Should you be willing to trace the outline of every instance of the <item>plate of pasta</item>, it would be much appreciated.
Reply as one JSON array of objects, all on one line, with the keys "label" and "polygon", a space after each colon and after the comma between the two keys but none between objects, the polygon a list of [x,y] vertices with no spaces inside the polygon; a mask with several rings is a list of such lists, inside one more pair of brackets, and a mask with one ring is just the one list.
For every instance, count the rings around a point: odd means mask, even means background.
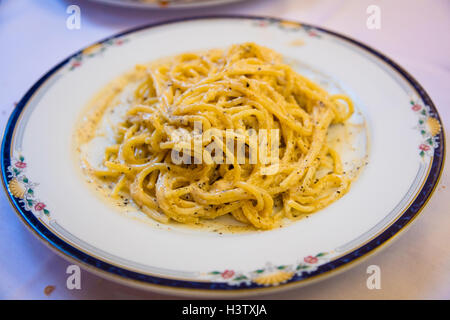
[{"label": "plate of pasta", "polygon": [[147,289],[183,295],[241,296],[300,286],[337,273],[381,248],[404,229],[420,212],[433,192],[442,171],[445,143],[440,118],[432,101],[417,81],[392,60],[364,44],[323,28],[272,18],[244,16],[216,16],[171,21],[142,27],[106,39],[82,49],[53,68],[28,91],[10,117],[4,134],[2,148],[2,180],[12,205],[22,220],[41,239],[67,259],[103,277]]}]

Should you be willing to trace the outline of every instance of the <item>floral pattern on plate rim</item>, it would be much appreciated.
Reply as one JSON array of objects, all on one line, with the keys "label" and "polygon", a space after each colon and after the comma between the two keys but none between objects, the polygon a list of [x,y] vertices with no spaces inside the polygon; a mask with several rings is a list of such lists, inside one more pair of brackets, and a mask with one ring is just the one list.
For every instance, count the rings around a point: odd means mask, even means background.
[{"label": "floral pattern on plate rim", "polygon": [[412,107],[410,108],[417,114],[418,118],[417,126],[416,124],[415,128],[420,132],[422,141],[418,147],[419,151],[419,155],[423,158],[426,156],[430,157],[434,155],[434,151],[439,145],[439,134],[441,130],[441,125],[439,121],[432,112],[430,107],[423,105],[416,100],[411,98],[410,103]]},{"label": "floral pattern on plate rim", "polygon": [[331,256],[331,252],[322,252],[315,255],[310,255],[305,257],[297,263],[285,265],[275,265],[271,263],[267,263],[263,268],[248,272],[244,272],[228,269],[221,271],[213,271],[203,274],[203,278],[216,282],[225,282],[230,285],[237,286],[242,284],[249,285],[252,283],[264,286],[275,286],[287,282],[296,275],[301,277],[305,272],[309,274],[316,271],[319,266],[329,261]]},{"label": "floral pattern on plate rim", "polygon": [[291,21],[287,20],[282,20],[274,19],[266,18],[268,19],[264,19],[257,21],[252,22],[255,26],[262,27],[267,27],[272,25],[284,30],[289,31],[296,31],[301,30],[305,31],[308,36],[310,37],[317,38],[321,38],[321,35],[317,29],[313,27],[296,22]]},{"label": "floral pattern on plate rim", "polygon": [[91,58],[96,56],[102,53],[110,47],[116,46],[120,46],[129,41],[129,38],[115,38],[113,39],[108,39],[102,42],[94,44],[88,47],[83,50],[78,54],[71,59],[68,65],[69,67],[69,72],[81,66],[83,61],[87,58]]},{"label": "floral pattern on plate rim", "polygon": [[40,217],[44,214],[49,217],[50,213],[45,203],[41,201],[37,198],[35,193],[35,189],[38,184],[31,181],[29,179],[25,174],[27,166],[24,156],[20,155],[16,158],[11,159],[11,163],[7,168],[9,180],[8,187],[10,194],[20,200],[18,201],[23,204],[26,210],[31,211],[35,216]]}]

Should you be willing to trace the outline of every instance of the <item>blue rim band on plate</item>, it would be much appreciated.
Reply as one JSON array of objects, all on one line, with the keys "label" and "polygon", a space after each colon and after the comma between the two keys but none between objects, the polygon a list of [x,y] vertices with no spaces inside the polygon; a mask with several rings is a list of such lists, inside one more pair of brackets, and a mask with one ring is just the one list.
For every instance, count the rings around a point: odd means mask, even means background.
[{"label": "blue rim band on plate", "polygon": [[[7,169],[11,163],[11,146],[14,130],[19,118],[27,103],[44,82],[73,58],[84,50],[80,50],[57,65],[36,82],[15,107],[7,123],[1,147],[1,159],[2,181],[11,203],[19,215],[35,233],[52,247],[56,248],[63,255],[87,266],[93,267],[126,280],[138,281],[141,285],[162,286],[168,289],[187,289],[210,290],[243,291],[247,289],[267,290],[269,288],[252,282],[233,285],[223,282],[190,281],[165,278],[136,272],[102,261],[83,252],[64,241],[47,228],[31,211],[26,210],[24,204],[19,203],[18,199],[9,193],[7,186],[9,181],[7,175]],[[438,135],[440,143],[434,151],[430,172],[423,186],[417,196],[404,213],[385,230],[373,239],[349,253],[319,266],[315,271],[296,274],[286,282],[273,288],[279,289],[294,284],[300,285],[307,282],[304,280],[315,278],[320,275],[324,275],[368,255],[385,244],[407,226],[420,212],[426,204],[437,185],[443,169],[445,154],[445,137],[443,128]],[[430,98],[423,88],[412,76],[396,63],[374,49],[351,38],[332,31],[311,25],[301,23],[304,27],[313,28],[327,34],[335,36],[359,47],[382,60],[399,73],[415,90],[437,119],[441,123],[438,112]],[[162,25],[185,21],[205,19],[242,19],[281,22],[287,20],[268,17],[237,15],[214,15],[185,18],[155,23],[128,30],[95,43],[99,44],[134,32]]]}]

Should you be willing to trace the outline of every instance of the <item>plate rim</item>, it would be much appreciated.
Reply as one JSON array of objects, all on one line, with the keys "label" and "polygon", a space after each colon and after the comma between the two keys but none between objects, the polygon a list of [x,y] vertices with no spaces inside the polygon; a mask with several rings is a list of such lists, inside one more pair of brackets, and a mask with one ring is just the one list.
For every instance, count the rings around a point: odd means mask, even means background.
[{"label": "plate rim", "polygon": [[176,4],[170,4],[170,2],[165,6],[157,3],[133,2],[128,1],[104,0],[89,0],[95,4],[107,5],[120,8],[136,9],[151,10],[170,10],[170,11],[195,9],[212,7],[217,6],[231,4],[244,0],[208,0],[201,2],[186,3]]},{"label": "plate rim", "polygon": [[[337,32],[307,23],[301,23],[294,20],[266,16],[246,15],[206,15],[178,18],[147,24],[126,30],[103,39],[85,47],[71,55],[45,73],[23,96],[12,112],[6,124],[1,147],[1,158],[2,184],[8,199],[14,210],[21,220],[32,232],[39,239],[55,252],[69,261],[77,263],[89,271],[114,281],[150,290],[181,295],[204,295],[223,296],[227,295],[240,296],[273,292],[306,285],[327,278],[350,268],[361,262],[382,249],[406,229],[419,215],[428,202],[437,187],[442,174],[446,156],[445,133],[439,113],[428,94],[416,79],[398,64],[388,57],[377,50],[359,41]],[[442,127],[439,136],[439,145],[435,150],[431,161],[430,170],[420,190],[401,215],[379,234],[351,251],[319,266],[317,270],[307,274],[302,274],[293,277],[285,283],[270,287],[258,285],[254,283],[235,286],[222,282],[208,282],[192,280],[182,280],[128,270],[124,267],[118,266],[94,257],[74,247],[65,241],[39,221],[36,216],[22,207],[8,189],[7,169],[11,161],[11,149],[12,137],[19,119],[27,104],[37,90],[55,73],[67,64],[85,49],[98,44],[140,31],[160,26],[189,21],[206,20],[213,19],[231,19],[296,23],[306,27],[315,29],[353,44],[382,60],[399,73],[402,78],[409,83],[424,102],[430,108]]]}]

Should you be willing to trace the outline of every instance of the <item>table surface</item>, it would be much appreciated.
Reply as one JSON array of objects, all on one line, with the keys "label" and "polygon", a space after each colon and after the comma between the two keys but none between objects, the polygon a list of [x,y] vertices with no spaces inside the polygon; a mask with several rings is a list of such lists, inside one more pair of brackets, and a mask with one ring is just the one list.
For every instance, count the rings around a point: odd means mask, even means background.
[{"label": "table surface", "polygon": [[[0,0],[0,113],[0,127],[2,131],[9,115],[26,90],[49,69],[75,51],[98,40],[133,27],[174,18],[210,14],[244,14],[265,15],[286,18],[317,25],[345,34],[370,45],[392,58],[407,70],[423,85],[437,106],[446,128],[450,128],[450,40],[450,0],[250,0],[239,3],[184,11],[126,9],[94,3],[88,0],[58,0],[46,1],[24,0]],[[258,298],[272,299],[450,299],[450,225],[449,166],[447,165],[435,193],[420,216],[405,233],[384,250],[341,274],[308,286],[276,294],[264,295]],[[0,192],[0,210],[1,214],[0,235],[0,299],[163,299],[175,297],[138,290],[114,283],[82,271],[81,290],[69,290],[66,286],[68,262],[51,251],[26,229],[10,206],[4,192]],[[81,10],[81,30],[66,29],[67,6],[77,4]],[[381,8],[381,30],[370,30],[366,27],[367,7],[374,4]],[[378,265],[381,270],[381,290],[369,290],[366,285],[369,265]]]}]

